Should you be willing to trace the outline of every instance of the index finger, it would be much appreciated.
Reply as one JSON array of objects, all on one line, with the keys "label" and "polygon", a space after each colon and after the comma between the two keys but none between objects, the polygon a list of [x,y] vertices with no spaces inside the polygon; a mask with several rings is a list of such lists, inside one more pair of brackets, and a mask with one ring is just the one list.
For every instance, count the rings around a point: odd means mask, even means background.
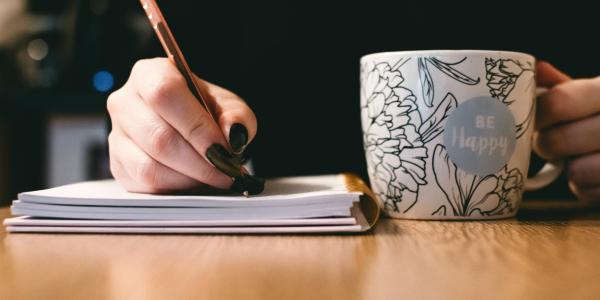
[{"label": "index finger", "polygon": [[600,112],[600,76],[592,79],[581,79],[568,81],[554,86],[541,96],[538,103],[538,119],[536,123],[538,129],[543,129],[561,123],[582,119],[586,117],[594,115]]},{"label": "index finger", "polygon": [[572,79],[569,76],[549,63],[545,61],[538,61],[536,64],[536,80],[538,85],[543,87],[550,88],[556,85]]},{"label": "index finger", "polygon": [[175,67],[166,59],[161,59],[143,60],[137,63],[132,72],[132,83],[140,97],[161,117],[183,136],[186,141],[201,155],[207,160],[206,150],[214,144],[228,145],[219,127],[188,88],[184,78]]}]

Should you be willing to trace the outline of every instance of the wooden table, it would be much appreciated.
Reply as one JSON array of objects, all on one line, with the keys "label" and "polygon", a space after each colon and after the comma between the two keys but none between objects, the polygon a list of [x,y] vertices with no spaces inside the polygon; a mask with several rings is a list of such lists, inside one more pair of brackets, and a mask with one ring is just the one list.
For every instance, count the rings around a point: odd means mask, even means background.
[{"label": "wooden table", "polygon": [[[482,222],[449,222],[381,220],[373,233],[358,235],[229,235],[89,235],[67,234],[7,234],[3,232],[0,250],[0,299],[212,299],[229,298],[252,299],[370,299],[430,298],[487,299],[600,299],[600,211],[583,213],[563,210],[558,213],[534,206],[524,208],[517,219]],[[0,209],[0,217],[8,217],[8,209]]]}]

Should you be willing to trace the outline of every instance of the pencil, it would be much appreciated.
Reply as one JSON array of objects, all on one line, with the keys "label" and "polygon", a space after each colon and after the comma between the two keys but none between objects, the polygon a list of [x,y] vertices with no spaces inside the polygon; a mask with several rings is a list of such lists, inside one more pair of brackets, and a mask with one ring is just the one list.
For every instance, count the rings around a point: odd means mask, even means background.
[{"label": "pencil", "polygon": [[[188,64],[169,27],[158,5],[155,0],[139,0],[149,20],[154,31],[159,39],[162,46],[167,55],[168,59],[175,65],[184,78],[189,89],[197,99],[212,119],[216,122],[216,120],[207,101],[206,100],[207,98],[203,91],[199,86]],[[249,193],[246,189],[242,194],[246,197],[250,196]]]}]

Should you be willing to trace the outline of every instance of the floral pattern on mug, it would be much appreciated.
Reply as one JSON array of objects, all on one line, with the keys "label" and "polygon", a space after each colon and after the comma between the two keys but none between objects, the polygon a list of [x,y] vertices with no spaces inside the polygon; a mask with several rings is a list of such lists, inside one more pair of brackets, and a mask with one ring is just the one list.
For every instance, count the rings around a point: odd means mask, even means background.
[{"label": "floral pattern on mug", "polygon": [[401,86],[404,79],[401,72],[387,63],[380,63],[369,67],[363,78],[364,82],[364,98],[366,103],[363,107],[363,120],[368,120],[364,134],[364,144],[369,163],[369,172],[372,176],[372,184],[376,185],[381,199],[386,199],[385,206],[395,211],[399,211],[404,197],[415,198],[419,186],[428,183],[425,179],[425,159],[427,155],[427,148],[425,148],[420,134],[417,130],[422,124],[420,115],[415,104],[416,97],[411,90]]},{"label": "floral pattern on mug", "polygon": [[[420,185],[426,184],[426,160],[428,156],[426,145],[443,132],[443,122],[457,105],[457,101],[451,93],[447,93],[439,103],[431,103],[432,109],[429,115],[424,116],[417,109],[417,98],[413,91],[402,85],[404,78],[399,68],[411,59],[401,59],[392,66],[386,62],[374,64],[366,64],[361,66],[363,104],[361,108],[364,132],[363,136],[369,171],[374,189],[378,194],[386,209],[393,212],[406,212],[416,203]],[[458,81],[472,84],[479,81],[467,76],[454,69],[452,65],[436,59],[418,61],[421,67],[430,63],[437,68],[442,68],[444,73]],[[430,70],[420,72],[430,77]],[[433,89],[433,82],[423,89]],[[431,92],[431,99],[426,101],[435,101]]]},{"label": "floral pattern on mug", "polygon": [[[510,96],[512,94],[521,95],[526,94],[526,91],[532,88],[530,79],[534,76],[534,67],[528,63],[523,63],[513,59],[502,59],[486,58],[485,63],[487,84],[491,96],[501,101],[506,105],[510,105],[519,100]],[[535,107],[535,102],[534,101],[527,111],[524,111],[524,116],[515,116],[517,120],[516,128],[517,138],[520,138],[532,123]],[[513,93],[514,89],[517,92]]]},{"label": "floral pattern on mug", "polygon": [[[519,169],[515,168],[508,170],[507,166],[503,167],[498,175],[492,175],[480,176],[466,172],[456,166],[451,160],[444,146],[437,145],[434,151],[432,164],[436,182],[443,193],[448,203],[441,206],[432,213],[432,215],[443,216],[450,214],[457,216],[484,216],[503,215],[512,213],[516,209],[515,205],[522,195],[523,189],[523,177]],[[444,181],[449,178],[448,182]]]}]

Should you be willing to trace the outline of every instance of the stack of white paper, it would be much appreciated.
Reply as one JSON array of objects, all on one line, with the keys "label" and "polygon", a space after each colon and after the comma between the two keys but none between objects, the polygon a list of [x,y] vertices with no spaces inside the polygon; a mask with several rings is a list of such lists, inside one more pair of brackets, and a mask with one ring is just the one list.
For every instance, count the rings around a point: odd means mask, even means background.
[{"label": "stack of white paper", "polygon": [[4,221],[8,232],[68,232],[145,233],[244,233],[319,232],[366,231],[370,226],[365,221],[357,203],[363,192],[348,191],[343,175],[322,176],[294,177],[276,179],[267,181],[265,191],[260,195],[247,198],[239,195],[198,196],[194,195],[158,195],[129,193],[113,180],[83,182],[44,190],[23,193],[12,203],[12,213],[17,216]]}]

